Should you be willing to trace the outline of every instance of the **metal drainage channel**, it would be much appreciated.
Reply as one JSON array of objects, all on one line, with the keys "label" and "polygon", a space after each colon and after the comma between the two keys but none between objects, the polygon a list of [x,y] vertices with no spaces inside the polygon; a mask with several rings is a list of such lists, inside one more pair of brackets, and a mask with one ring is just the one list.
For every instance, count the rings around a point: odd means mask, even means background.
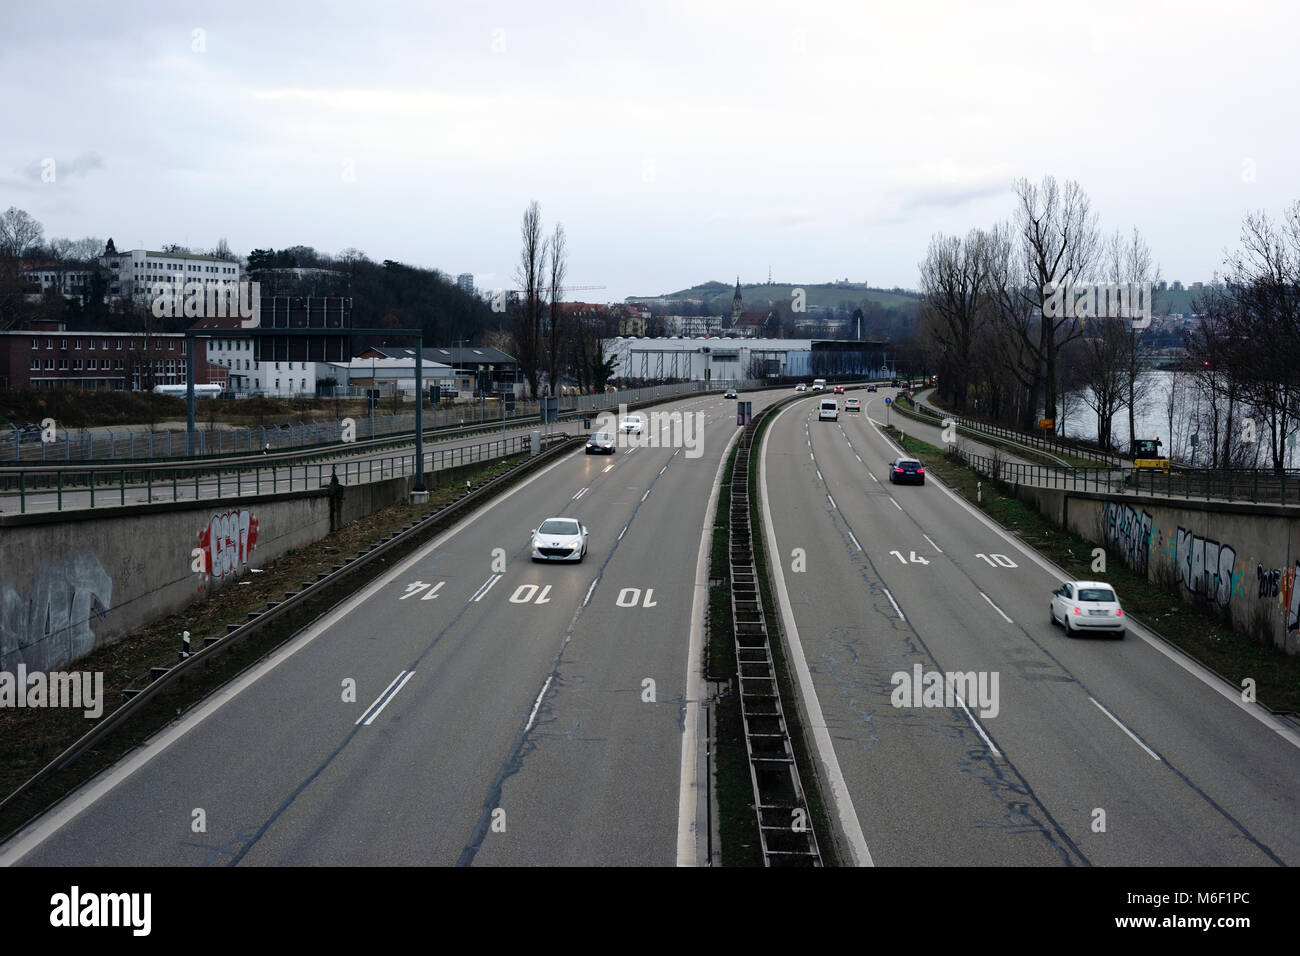
[{"label": "metal drainage channel", "polygon": [[756,421],[745,426],[734,461],[731,483],[730,557],[731,603],[742,716],[764,861],[767,867],[822,866],[822,862],[785,721],[754,564],[749,501],[749,467]]}]

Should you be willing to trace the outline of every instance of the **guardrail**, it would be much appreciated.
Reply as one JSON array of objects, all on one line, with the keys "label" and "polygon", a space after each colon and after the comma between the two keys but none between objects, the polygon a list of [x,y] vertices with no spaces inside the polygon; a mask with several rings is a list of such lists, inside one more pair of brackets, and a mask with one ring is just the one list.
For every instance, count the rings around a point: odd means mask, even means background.
[{"label": "guardrail", "polygon": [[[8,470],[0,475],[0,494],[18,495],[20,514],[33,510],[33,498],[48,498],[46,510],[63,511],[66,495],[79,495],[77,509],[225,497],[235,495],[309,491],[326,487],[335,473],[343,484],[357,484],[415,474],[416,462],[414,451],[385,456],[311,462],[265,460],[242,464],[230,463],[178,466],[163,464]],[[518,454],[531,448],[531,436],[523,435],[474,444],[441,449],[424,450],[424,473]],[[553,440],[569,440],[570,435],[553,436]]]},{"label": "guardrail", "polygon": [[[54,441],[42,442],[40,430],[27,430],[11,425],[0,427],[0,462],[27,463],[149,461],[186,457],[186,431],[182,429],[149,430],[104,428],[102,434],[56,427]],[[344,428],[342,419],[282,426],[195,427],[196,457],[214,457],[301,448],[340,442]],[[448,408],[434,407],[423,411],[425,432],[520,427],[538,422],[540,414],[538,400],[519,400],[513,415],[502,417],[502,406],[494,403],[490,411],[480,400]],[[663,398],[720,389],[716,385],[707,390],[705,382],[689,382],[583,395],[558,396],[558,415],[568,417],[653,401]],[[414,434],[414,411],[354,418],[356,437],[363,440]]]},{"label": "guardrail", "polygon": [[1054,457],[1068,455],[1096,462],[1102,466],[1120,468],[1123,462],[1117,455],[1105,453],[1058,440],[1043,437],[957,415],[918,402],[915,406],[917,413],[940,421],[951,420],[959,427],[971,432],[987,435],[1050,454]]},{"label": "guardrail", "polygon": [[1175,469],[1168,473],[1135,472],[1126,467],[1114,468],[1061,470],[1045,466],[1009,462],[952,447],[950,454],[980,473],[1009,483],[1054,489],[1157,496],[1190,500],[1212,500],[1300,506],[1300,471],[1275,473],[1252,469]]},{"label": "guardrail", "polygon": [[20,787],[0,801],[0,810],[7,808],[56,773],[72,764],[87,751],[109,738],[160,693],[189,672],[203,667],[276,621],[299,610],[304,603],[341,584],[356,571],[382,559],[395,549],[404,547],[415,537],[417,546],[422,536],[445,525],[448,520],[496,495],[500,487],[567,450],[562,446],[557,446],[503,474],[498,475],[456,500],[414,521],[377,544],[334,566],[331,571],[318,574],[315,581],[301,583],[295,592],[286,592],[283,601],[275,602],[240,625],[228,625],[226,633],[203,638],[201,649],[168,668],[152,668],[146,687],[125,691],[126,700]]}]

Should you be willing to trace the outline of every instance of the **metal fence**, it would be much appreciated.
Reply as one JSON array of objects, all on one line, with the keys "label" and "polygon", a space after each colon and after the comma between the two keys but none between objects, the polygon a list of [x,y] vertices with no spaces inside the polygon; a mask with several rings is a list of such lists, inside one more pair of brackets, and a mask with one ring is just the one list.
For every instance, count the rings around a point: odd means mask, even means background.
[{"label": "metal fence", "polygon": [[1174,469],[1167,473],[1111,468],[1062,470],[1046,466],[1009,462],[996,457],[981,456],[954,446],[949,453],[981,474],[1010,483],[1055,489],[1158,496],[1172,498],[1277,504],[1295,506],[1300,505],[1300,471],[1278,473],[1256,469]]},{"label": "metal fence", "polygon": [[940,421],[951,420],[957,425],[970,431],[981,433],[1059,456],[1067,455],[1095,462],[1108,467],[1119,468],[1122,463],[1118,456],[1055,439],[994,425],[978,420],[954,415],[948,412],[919,403],[914,406],[917,413]]},{"label": "metal fence", "polygon": [[[44,442],[42,430],[0,426],[0,463],[34,463],[143,461],[186,457],[186,433],[184,428],[157,430],[123,428],[79,431],[55,428],[53,441]],[[195,457],[207,457],[292,449],[339,442],[343,433],[342,419],[319,422],[277,426],[195,427]],[[518,401],[512,414],[504,417],[504,404],[493,401],[425,409],[423,416],[425,431],[466,427],[525,427],[535,424],[540,415],[538,400]],[[557,396],[559,414],[567,416],[616,408],[621,404],[638,404],[663,398],[704,392],[704,382],[692,382],[586,395]],[[376,415],[354,419],[356,439],[365,439],[414,433],[415,411]]]},{"label": "metal fence", "polygon": [[[0,472],[0,506],[9,511],[11,502],[17,504],[17,512],[76,509],[285,492],[301,492],[328,487],[333,476],[346,486],[415,474],[416,461],[414,451],[354,460],[256,463],[241,465],[80,467]],[[433,472],[522,453],[531,450],[530,436],[524,435],[450,448],[425,450],[424,473]]]}]

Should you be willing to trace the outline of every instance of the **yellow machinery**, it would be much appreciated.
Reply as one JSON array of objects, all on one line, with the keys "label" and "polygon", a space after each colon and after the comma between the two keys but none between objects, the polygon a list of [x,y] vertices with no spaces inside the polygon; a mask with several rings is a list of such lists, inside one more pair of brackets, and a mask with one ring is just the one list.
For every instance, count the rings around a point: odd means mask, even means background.
[{"label": "yellow machinery", "polygon": [[1133,469],[1135,473],[1145,471],[1154,471],[1169,473],[1170,469],[1170,462],[1167,457],[1163,457],[1160,453],[1161,440],[1158,438],[1141,440],[1135,439],[1132,443],[1131,454],[1134,460]]}]

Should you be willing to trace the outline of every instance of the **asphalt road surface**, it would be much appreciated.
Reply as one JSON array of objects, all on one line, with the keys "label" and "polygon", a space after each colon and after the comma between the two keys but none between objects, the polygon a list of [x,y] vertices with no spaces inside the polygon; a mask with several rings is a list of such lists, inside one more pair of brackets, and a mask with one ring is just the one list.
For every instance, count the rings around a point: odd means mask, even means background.
[{"label": "asphalt road surface", "polygon": [[[0,847],[0,862],[38,865],[417,864],[452,865],[674,865],[683,831],[694,825],[698,793],[682,773],[696,744],[688,732],[688,661],[702,528],[724,449],[736,433],[735,403],[711,394],[646,411],[699,413],[705,422],[699,446],[682,440],[601,456],[569,455],[450,529],[298,636],[268,661],[240,678]],[[581,564],[531,564],[529,531],[550,516],[575,516],[590,529],[589,555]],[[757,408],[787,393],[748,394]]]},{"label": "asphalt road surface", "polygon": [[[819,736],[832,779],[842,779],[844,794],[836,805],[858,861],[887,865],[1296,865],[1300,857],[1300,735],[1136,626],[1122,640],[1096,635],[1071,639],[1049,622],[1050,593],[1064,577],[927,477],[925,486],[895,486],[887,482],[886,462],[900,454],[869,420],[884,421],[883,397],[893,389],[863,398],[864,412],[819,423],[813,402],[796,402],[778,414],[764,445],[765,491],[782,572],[778,591],[807,663],[807,681],[823,720]],[[904,698],[899,673],[912,676],[920,672],[983,674],[987,697],[959,684],[953,699]]]}]

